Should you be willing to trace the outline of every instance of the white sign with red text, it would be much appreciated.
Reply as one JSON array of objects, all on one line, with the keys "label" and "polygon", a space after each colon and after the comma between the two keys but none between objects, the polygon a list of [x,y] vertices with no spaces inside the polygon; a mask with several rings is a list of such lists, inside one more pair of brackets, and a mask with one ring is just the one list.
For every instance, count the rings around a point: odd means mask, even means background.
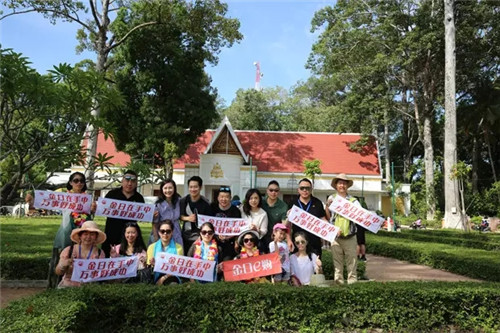
[{"label": "white sign with red text", "polygon": [[96,281],[118,279],[133,277],[137,276],[138,259],[137,255],[130,257],[125,257],[101,259],[74,259],[73,264],[73,271],[71,279],[73,281],[86,283]]},{"label": "white sign with red text", "polygon": [[379,216],[372,212],[365,209],[360,206],[354,204],[338,195],[336,195],[331,204],[329,208],[332,213],[338,214],[352,221],[370,231],[377,234],[385,219]]},{"label": "white sign with red text", "polygon": [[55,210],[59,210],[75,212],[80,212],[89,213],[91,205],[91,195],[87,194],[61,192],[45,191],[36,190],[35,193],[34,207],[38,209]]},{"label": "white sign with red text", "polygon": [[312,215],[298,207],[294,205],[291,209],[288,219],[290,222],[311,233],[315,235],[328,241],[333,242],[337,236],[340,229],[324,220],[318,218]]},{"label": "white sign with red text", "polygon": [[139,221],[152,222],[153,218],[154,209],[155,205],[142,203],[125,201],[106,198],[98,198],[98,203],[97,208],[95,214],[97,216],[102,216],[120,219]]},{"label": "white sign with red text", "polygon": [[214,278],[216,262],[212,261],[177,255],[164,252],[160,252],[156,254],[155,259],[154,271],[160,273],[204,281],[213,282]]},{"label": "white sign with red text", "polygon": [[237,236],[243,231],[247,231],[250,227],[250,221],[244,219],[238,218],[213,217],[199,214],[198,217],[198,227],[200,228],[203,223],[209,222],[213,225],[215,230],[215,234],[222,236]]}]

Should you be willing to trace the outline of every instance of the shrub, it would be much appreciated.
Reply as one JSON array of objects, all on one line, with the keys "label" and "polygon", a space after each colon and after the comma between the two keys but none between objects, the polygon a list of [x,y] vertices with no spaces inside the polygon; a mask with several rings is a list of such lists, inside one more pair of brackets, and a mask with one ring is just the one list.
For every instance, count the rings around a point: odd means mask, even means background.
[{"label": "shrub", "polygon": [[414,241],[410,242],[406,239],[402,239],[383,237],[372,234],[367,234],[367,248],[370,253],[395,258],[429,266],[440,269],[444,269],[451,272],[475,278],[491,281],[500,281],[500,257],[497,251],[464,248],[451,245]]},{"label": "shrub", "polygon": [[325,288],[313,287],[294,288],[282,285],[246,285],[238,283],[190,284],[158,288],[154,286],[138,285],[91,285],[80,288],[49,291],[24,300],[14,302],[1,312],[1,324],[4,332],[16,332],[20,331],[41,332],[73,331],[82,332],[218,332],[280,331],[321,332],[373,329],[388,331],[430,331],[455,329],[468,330],[494,331],[500,329],[500,285],[496,283],[447,283],[403,282],[382,284],[369,282],[340,287]]}]

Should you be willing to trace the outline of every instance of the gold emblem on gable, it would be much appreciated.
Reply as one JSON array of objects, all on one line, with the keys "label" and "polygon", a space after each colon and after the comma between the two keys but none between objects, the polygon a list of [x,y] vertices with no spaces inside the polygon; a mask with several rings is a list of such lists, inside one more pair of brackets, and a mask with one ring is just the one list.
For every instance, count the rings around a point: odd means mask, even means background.
[{"label": "gold emblem on gable", "polygon": [[223,178],[224,176],[223,171],[219,163],[217,162],[213,167],[210,173],[211,178]]}]

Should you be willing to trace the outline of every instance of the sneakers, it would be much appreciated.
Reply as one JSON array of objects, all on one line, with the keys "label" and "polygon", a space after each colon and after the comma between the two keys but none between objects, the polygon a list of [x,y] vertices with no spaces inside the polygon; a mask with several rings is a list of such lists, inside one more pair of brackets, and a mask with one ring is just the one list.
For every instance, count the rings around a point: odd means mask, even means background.
[{"label": "sneakers", "polygon": [[358,260],[365,262],[367,261],[366,256],[364,255],[360,256],[358,256]]}]

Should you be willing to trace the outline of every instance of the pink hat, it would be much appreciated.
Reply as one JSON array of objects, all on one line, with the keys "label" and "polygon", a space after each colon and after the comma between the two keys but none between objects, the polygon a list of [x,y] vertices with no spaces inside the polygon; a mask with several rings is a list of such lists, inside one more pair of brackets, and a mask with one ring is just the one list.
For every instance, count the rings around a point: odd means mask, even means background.
[{"label": "pink hat", "polygon": [[288,231],[290,229],[287,226],[281,223],[278,223],[274,225],[273,230],[273,231],[279,229],[280,229]]}]

